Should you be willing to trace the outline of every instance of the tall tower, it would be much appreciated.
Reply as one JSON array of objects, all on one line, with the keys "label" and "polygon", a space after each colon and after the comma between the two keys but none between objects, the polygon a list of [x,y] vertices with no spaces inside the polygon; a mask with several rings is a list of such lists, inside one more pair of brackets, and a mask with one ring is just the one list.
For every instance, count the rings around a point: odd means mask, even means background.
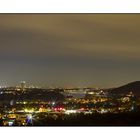
[{"label": "tall tower", "polygon": [[25,81],[21,81],[20,86],[23,92],[25,90],[26,86],[26,82]]}]

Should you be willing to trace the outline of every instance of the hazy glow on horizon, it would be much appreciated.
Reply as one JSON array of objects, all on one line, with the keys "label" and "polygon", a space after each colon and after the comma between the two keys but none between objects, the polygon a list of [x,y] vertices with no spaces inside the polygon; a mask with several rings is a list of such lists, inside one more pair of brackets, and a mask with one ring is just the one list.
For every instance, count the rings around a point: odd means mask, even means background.
[{"label": "hazy glow on horizon", "polygon": [[38,85],[71,86],[90,86],[109,87],[116,86],[140,79],[139,70],[140,72],[140,41],[139,37],[140,33],[140,14],[0,14],[0,62],[1,66],[0,75],[0,84],[8,84],[13,85],[22,80]]}]

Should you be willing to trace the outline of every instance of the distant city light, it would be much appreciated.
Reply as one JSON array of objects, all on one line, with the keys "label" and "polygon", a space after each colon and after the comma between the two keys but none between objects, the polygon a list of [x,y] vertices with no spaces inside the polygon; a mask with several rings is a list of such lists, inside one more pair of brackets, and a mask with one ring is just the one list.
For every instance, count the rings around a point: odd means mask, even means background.
[{"label": "distant city light", "polygon": [[55,102],[52,102],[52,105],[55,105]]},{"label": "distant city light", "polygon": [[30,113],[34,112],[34,109],[24,109],[25,112],[29,112]]},{"label": "distant city light", "polygon": [[8,123],[9,126],[12,126],[13,124],[12,120],[11,122],[10,120]]},{"label": "distant city light", "polygon": [[73,113],[77,113],[77,111],[75,110],[66,110],[65,113],[68,114]]}]

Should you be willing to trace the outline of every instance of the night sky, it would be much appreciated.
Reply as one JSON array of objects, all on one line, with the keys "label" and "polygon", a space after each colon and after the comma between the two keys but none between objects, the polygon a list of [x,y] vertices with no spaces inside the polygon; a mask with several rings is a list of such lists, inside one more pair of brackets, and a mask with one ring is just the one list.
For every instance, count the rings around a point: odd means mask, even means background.
[{"label": "night sky", "polygon": [[24,80],[29,84],[32,84],[42,86],[58,86],[67,87],[78,86],[113,87],[122,85],[134,81],[140,80],[140,14],[0,14],[0,85],[15,85]]}]

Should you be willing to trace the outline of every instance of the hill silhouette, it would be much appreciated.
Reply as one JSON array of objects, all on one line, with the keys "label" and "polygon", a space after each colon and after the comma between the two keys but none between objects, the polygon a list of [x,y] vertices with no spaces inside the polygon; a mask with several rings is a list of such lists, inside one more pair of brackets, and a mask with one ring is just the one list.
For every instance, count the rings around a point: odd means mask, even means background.
[{"label": "hill silhouette", "polygon": [[127,94],[131,92],[136,96],[140,96],[140,81],[134,81],[136,82],[132,82],[123,86],[116,88],[113,89],[108,92],[111,94],[116,94],[120,95]]},{"label": "hill silhouette", "polygon": [[9,102],[8,103],[12,100],[17,101],[38,101],[36,100],[45,101],[63,101],[65,97],[63,96],[65,95],[61,94],[59,90],[51,91],[46,90],[42,89],[31,89],[33,90],[28,90],[24,92],[26,93],[19,93],[21,92],[15,93],[17,92],[16,90],[14,95],[12,94],[0,94],[0,103],[5,103]]}]

